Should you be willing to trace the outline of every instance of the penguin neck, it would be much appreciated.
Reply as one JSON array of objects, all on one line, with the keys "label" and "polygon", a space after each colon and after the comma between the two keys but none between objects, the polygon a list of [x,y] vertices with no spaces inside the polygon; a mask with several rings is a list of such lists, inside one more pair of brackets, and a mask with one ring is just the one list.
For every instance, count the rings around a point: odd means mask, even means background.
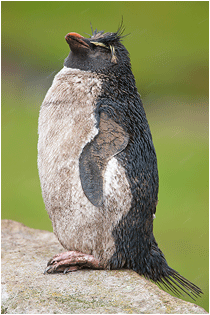
[{"label": "penguin neck", "polygon": [[109,97],[110,98],[114,101],[125,103],[125,101],[129,100],[130,97],[137,97],[139,100],[139,95],[136,87],[135,80],[134,76],[130,68],[131,67],[125,66],[120,67],[119,65],[115,65],[111,68],[108,68],[103,71],[101,70],[96,73],[101,74],[104,79],[103,89],[104,95]]},{"label": "penguin neck", "polygon": [[98,69],[102,69],[102,72],[106,71],[104,70],[111,67],[112,65],[110,61],[111,60],[106,59],[94,58],[87,54],[78,53],[76,54],[71,51],[67,57],[64,61],[64,66],[68,68],[78,69],[86,71],[97,72],[100,70]]}]

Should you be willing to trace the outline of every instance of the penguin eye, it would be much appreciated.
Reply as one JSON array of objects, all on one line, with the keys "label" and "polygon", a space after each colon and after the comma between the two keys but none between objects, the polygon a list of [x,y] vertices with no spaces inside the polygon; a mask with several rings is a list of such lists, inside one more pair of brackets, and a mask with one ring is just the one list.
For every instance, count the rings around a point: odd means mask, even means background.
[{"label": "penguin eye", "polygon": [[116,63],[117,63],[117,59],[114,46],[111,45],[108,47],[104,44],[100,42],[90,41],[93,45],[102,47],[107,49],[111,51],[111,57],[112,55],[111,62]]}]

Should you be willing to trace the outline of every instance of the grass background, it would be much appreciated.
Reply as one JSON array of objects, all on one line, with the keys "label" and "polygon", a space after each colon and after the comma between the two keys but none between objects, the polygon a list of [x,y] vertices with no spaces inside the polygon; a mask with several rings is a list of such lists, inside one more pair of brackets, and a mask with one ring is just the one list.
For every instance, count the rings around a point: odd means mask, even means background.
[{"label": "grass background", "polygon": [[52,230],[52,226],[44,207],[39,182],[37,167],[37,123],[40,105],[55,75],[62,67],[64,58],[69,54],[69,48],[63,37],[71,31],[84,35],[91,32],[90,20],[94,28],[112,32],[117,30],[123,16],[126,32],[131,34],[123,40],[130,54],[132,65],[138,89],[141,95],[152,133],[158,160],[160,182],[159,199],[154,227],[155,237],[169,264],[187,278],[202,288],[204,295],[195,302],[208,311],[208,257],[208,221],[208,116],[208,28],[209,6],[208,1],[184,1],[96,2],[52,1],[46,2],[9,2],[1,2],[2,14],[2,188],[2,218],[16,220],[34,228]]}]

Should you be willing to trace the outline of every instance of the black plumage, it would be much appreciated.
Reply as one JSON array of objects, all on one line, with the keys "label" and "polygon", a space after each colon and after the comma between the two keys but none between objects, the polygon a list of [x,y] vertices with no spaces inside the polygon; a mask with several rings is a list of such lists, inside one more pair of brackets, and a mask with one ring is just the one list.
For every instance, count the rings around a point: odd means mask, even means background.
[{"label": "black plumage", "polygon": [[153,216],[156,211],[156,207],[158,200],[158,190],[159,184],[156,154],[149,126],[143,106],[135,84],[135,79],[132,73],[127,51],[121,44],[121,27],[116,33],[102,37],[103,35],[97,39],[108,45],[110,43],[114,44],[117,56],[120,60],[120,66],[116,65],[111,68],[101,70],[106,76],[103,87],[103,92],[98,101],[96,113],[106,111],[129,133],[130,140],[125,150],[117,155],[117,158],[125,168],[131,187],[133,197],[131,208],[115,228],[113,232],[117,251],[110,260],[110,267],[114,269],[123,267],[130,268],[149,279],[154,281],[170,290],[178,296],[182,291],[193,298],[203,293],[198,287],[187,280],[169,266],[153,235]]}]

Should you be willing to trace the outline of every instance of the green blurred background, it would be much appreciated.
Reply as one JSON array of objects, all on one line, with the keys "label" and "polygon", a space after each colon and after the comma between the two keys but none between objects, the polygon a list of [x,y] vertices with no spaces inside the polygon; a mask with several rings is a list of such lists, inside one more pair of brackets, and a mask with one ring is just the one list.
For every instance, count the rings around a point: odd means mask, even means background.
[{"label": "green blurred background", "polygon": [[202,288],[204,295],[195,302],[208,311],[208,221],[208,82],[208,1],[183,2],[177,1],[155,2],[151,1],[129,2],[10,2],[1,2],[2,10],[2,185],[2,218],[16,220],[30,227],[53,231],[42,200],[37,168],[37,123],[40,105],[55,75],[62,67],[64,58],[69,54],[69,48],[63,36],[72,31],[85,36],[85,32],[91,34],[90,20],[94,28],[112,32],[116,31],[123,16],[126,32],[131,34],[124,39],[124,43],[130,53],[133,71],[136,78],[137,86],[142,98],[149,122],[158,159],[160,183],[159,200],[154,227],[155,236],[170,265],[184,276]]}]

